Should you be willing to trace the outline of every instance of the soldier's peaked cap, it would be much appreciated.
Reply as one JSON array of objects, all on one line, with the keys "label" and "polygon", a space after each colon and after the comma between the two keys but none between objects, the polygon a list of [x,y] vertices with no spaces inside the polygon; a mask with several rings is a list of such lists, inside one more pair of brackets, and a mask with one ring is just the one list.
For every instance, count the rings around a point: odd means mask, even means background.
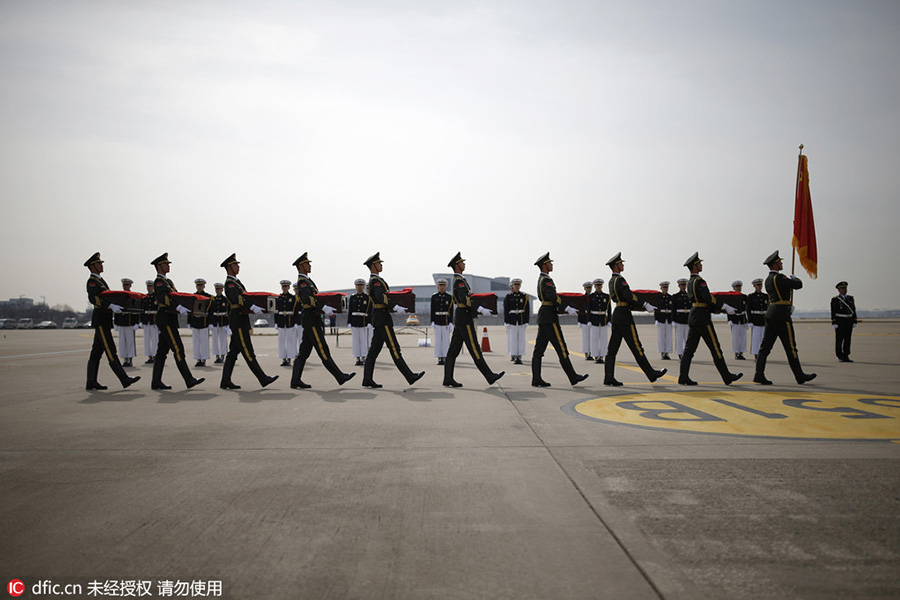
[{"label": "soldier's peaked cap", "polygon": [[762,264],[769,266],[782,258],[779,255],[779,251],[777,250],[769,255]]},{"label": "soldier's peaked cap", "polygon": [[354,282],[354,285],[365,285],[366,283],[366,281],[365,280],[361,278],[357,278]]},{"label": "soldier's peaked cap", "polygon": [[122,277],[121,282],[123,285],[131,285],[134,283],[132,279],[128,278],[123,278]]},{"label": "soldier's peaked cap", "polygon": [[168,257],[168,253],[166,252],[157,257],[150,262],[151,265],[157,265],[163,263],[170,263]]},{"label": "soldier's peaked cap", "polygon": [[285,279],[280,281],[280,286],[284,287],[285,286],[290,286],[292,282],[289,280]]},{"label": "soldier's peaked cap", "polygon": [[621,257],[621,252],[618,252],[606,262],[606,265],[611,267],[617,263],[620,262],[624,262],[624,261]]},{"label": "soldier's peaked cap", "polygon": [[683,266],[690,268],[694,264],[698,262],[702,262],[702,259],[699,258],[698,252],[694,252],[685,262]]},{"label": "soldier's peaked cap", "polygon": [[305,252],[292,263],[292,265],[296,267],[300,265],[301,264],[311,262],[307,255],[309,253]]},{"label": "soldier's peaked cap", "polygon": [[848,282],[846,281],[840,281],[842,282],[838,282],[835,287],[838,289],[843,287],[844,288],[848,287]]},{"label": "soldier's peaked cap", "polygon": [[91,257],[84,262],[84,267],[89,267],[93,264],[100,262],[100,263],[104,262],[100,257],[100,252],[95,252]]},{"label": "soldier's peaked cap", "polygon": [[225,268],[232,264],[240,264],[236,257],[235,253],[233,253],[223,261],[220,265],[220,267]]},{"label": "soldier's peaked cap", "polygon": [[381,258],[380,257],[380,252],[376,252],[375,254],[366,259],[363,264],[367,266],[369,266],[374,263],[377,262],[383,262]]},{"label": "soldier's peaked cap", "polygon": [[541,267],[543,265],[548,262],[552,262],[552,259],[550,257],[550,253],[548,252],[543,255],[537,259],[537,260],[534,264],[537,266]]},{"label": "soldier's peaked cap", "polygon": [[761,284],[759,285],[763,284],[763,279],[761,278],[754,278],[751,283],[754,285]]},{"label": "soldier's peaked cap", "polygon": [[461,252],[457,252],[447,265],[448,267],[453,268],[454,268],[457,263],[466,261],[461,256]]},{"label": "soldier's peaked cap", "polygon": [[681,278],[677,280],[677,284],[680,285],[686,285],[688,282],[689,281],[685,278]]}]

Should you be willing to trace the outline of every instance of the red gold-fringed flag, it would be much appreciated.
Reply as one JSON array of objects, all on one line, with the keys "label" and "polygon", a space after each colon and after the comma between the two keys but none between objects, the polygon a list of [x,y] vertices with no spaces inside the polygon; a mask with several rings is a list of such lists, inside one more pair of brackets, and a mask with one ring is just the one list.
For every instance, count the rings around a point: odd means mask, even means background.
[{"label": "red gold-fringed flag", "polygon": [[799,159],[796,193],[793,236],[792,245],[799,256],[801,265],[814,280],[817,276],[817,248],[815,228],[810,192],[807,162],[807,156],[800,154]]}]

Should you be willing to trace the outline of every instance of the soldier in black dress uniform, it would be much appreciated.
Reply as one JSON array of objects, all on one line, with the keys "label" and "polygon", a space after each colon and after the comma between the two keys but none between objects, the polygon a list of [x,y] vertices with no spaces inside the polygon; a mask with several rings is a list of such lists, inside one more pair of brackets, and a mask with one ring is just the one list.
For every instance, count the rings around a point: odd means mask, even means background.
[{"label": "soldier in black dress uniform", "polygon": [[107,300],[101,295],[102,292],[109,291],[109,287],[100,274],[104,271],[103,262],[98,251],[90,257],[83,265],[89,269],[91,273],[86,285],[89,303],[93,307],[91,325],[95,330],[93,343],[87,366],[86,390],[104,390],[108,387],[100,384],[97,379],[99,370],[100,357],[105,354],[114,373],[119,379],[123,387],[126,388],[138,381],[141,377],[131,377],[126,373],[119,360],[114,340],[111,333],[113,322],[113,314],[122,312],[122,307]]},{"label": "soldier in black dress uniform", "polygon": [[589,296],[588,309],[591,334],[591,354],[595,359],[595,364],[603,364],[608,349],[608,335],[607,326],[610,321],[610,296],[603,292],[604,279],[596,277],[593,281],[594,290]]},{"label": "soldier in black dress uniform", "polygon": [[391,311],[403,314],[407,312],[405,308],[394,303],[387,294],[390,290],[386,281],[378,275],[383,271],[383,262],[380,258],[380,252],[367,259],[364,263],[370,270],[369,291],[373,308],[372,316],[373,332],[372,340],[366,360],[364,370],[363,386],[373,388],[382,388],[380,384],[376,383],[373,378],[375,363],[383,346],[387,343],[392,358],[396,366],[405,377],[409,385],[413,384],[423,376],[426,372],[413,373],[406,363],[402,356],[400,346],[393,329]]},{"label": "soldier in black dress uniform", "polygon": [[[192,344],[193,358],[196,360],[195,367],[202,367],[206,366],[206,361],[209,357],[209,314],[208,309],[206,315],[192,313],[188,315],[188,325],[192,331]],[[198,278],[194,281],[196,288],[195,295],[201,296],[211,299],[212,297],[209,293],[205,291],[206,280],[202,278]]]},{"label": "soldier in black dress uniform", "polygon": [[623,339],[632,352],[638,365],[652,383],[666,373],[668,369],[656,370],[649,363],[640,341],[631,311],[644,309],[649,312],[654,312],[656,308],[646,302],[642,305],[638,299],[633,295],[627,282],[621,273],[624,269],[624,263],[619,252],[606,263],[610,268],[612,273],[609,283],[611,302],[616,305],[612,317],[612,329],[605,366],[605,374],[604,385],[613,386],[623,386],[614,376],[616,356]]},{"label": "soldier in black dress uniform", "polygon": [[736,311],[732,307],[717,300],[709,290],[706,282],[699,274],[702,269],[702,262],[696,251],[684,264],[692,273],[687,287],[687,291],[692,307],[689,314],[689,332],[680,368],[679,384],[692,386],[698,384],[688,376],[692,360],[702,338],[711,353],[715,365],[726,386],[741,378],[743,373],[732,374],[728,369],[711,318],[711,314],[723,310],[730,315]]},{"label": "soldier in black dress uniform", "polygon": [[847,294],[848,282],[842,281],[835,286],[839,293],[831,301],[831,315],[832,325],[835,329],[836,343],[835,347],[836,355],[840,362],[854,362],[849,358],[852,332],[857,322],[857,314],[854,297]]},{"label": "soldier in black dress uniform", "polygon": [[521,359],[525,350],[525,330],[530,322],[531,308],[528,295],[520,291],[522,281],[518,278],[513,278],[510,284],[511,291],[503,298],[504,320],[507,330],[508,352],[513,363],[519,365],[523,364]]},{"label": "soldier in black dress uniform", "polygon": [[675,351],[680,361],[683,355],[686,342],[689,331],[689,326],[690,300],[686,290],[687,278],[681,278],[676,281],[679,287],[679,291],[672,295],[672,306],[675,335]]},{"label": "soldier in black dress uniform", "polygon": [[732,351],[734,352],[736,360],[746,360],[743,353],[746,349],[746,336],[748,319],[747,316],[747,295],[742,293],[742,288],[743,284],[741,280],[737,280],[732,283],[733,292],[740,294],[737,298],[734,314],[728,314],[727,318],[730,325],[732,337]]},{"label": "soldier in black dress uniform", "polygon": [[669,354],[672,347],[673,312],[672,303],[672,295],[668,294],[669,285],[669,281],[662,281],[660,284],[661,295],[659,304],[654,311],[654,316],[657,327],[657,337],[658,351],[660,352],[662,360],[670,360]]},{"label": "soldier in black dress uniform", "polygon": [[765,376],[766,361],[777,339],[781,339],[786,353],[788,362],[798,384],[802,384],[815,378],[815,373],[807,374],[803,372],[799,359],[791,314],[793,290],[802,288],[802,281],[793,275],[789,277],[779,272],[784,268],[777,250],[763,262],[771,269],[765,281],[765,286],[769,299],[769,304],[765,318],[765,331],[756,363],[754,382],[764,385],[773,384]]},{"label": "soldier in black dress uniform", "polygon": [[216,357],[214,363],[222,363],[227,352],[228,342],[227,334],[228,322],[228,313],[229,307],[227,298],[224,295],[224,283],[214,283],[215,293],[210,302],[208,310],[209,320],[209,324],[212,334],[212,350]]},{"label": "soldier in black dress uniform", "polygon": [[324,328],[320,314],[320,309],[326,316],[330,317],[336,312],[332,307],[324,304],[320,306],[315,297],[318,292],[317,286],[309,276],[312,268],[306,251],[292,263],[297,269],[298,273],[297,290],[297,299],[301,306],[302,310],[300,318],[303,329],[302,340],[299,347],[299,352],[294,362],[291,385],[295,389],[304,389],[312,387],[302,381],[303,368],[314,346],[324,366],[341,386],[352,378],[356,373],[345,373],[337,366],[329,349],[325,336]]},{"label": "soldier in black dress uniform", "polygon": [[173,283],[166,275],[170,270],[170,262],[165,253],[150,262],[157,268],[157,275],[154,281],[154,293],[158,306],[157,321],[159,329],[159,341],[157,353],[154,362],[151,388],[155,390],[172,388],[162,382],[162,374],[168,352],[171,350],[178,369],[189,389],[203,382],[205,378],[194,378],[191,373],[187,364],[183,345],[179,331],[178,314],[188,314],[188,310],[170,298],[170,294],[177,291]]},{"label": "soldier in black dress uniform", "polygon": [[444,365],[449,351],[452,319],[451,312],[452,296],[446,292],[447,279],[437,279],[437,291],[431,297],[430,309],[431,323],[434,330],[434,354],[438,361],[437,365]]},{"label": "soldier in black dress uniform", "polygon": [[[452,284],[454,311],[453,323],[454,327],[445,363],[443,386],[448,387],[462,387],[454,378],[454,372],[455,362],[464,344],[465,344],[477,367],[488,383],[489,386],[501,378],[506,372],[493,373],[487,364],[477,340],[477,335],[475,331],[473,317],[476,310],[473,306],[471,298],[471,291],[468,283],[462,274],[465,269],[465,261],[458,252],[447,265],[454,270],[454,276]],[[490,310],[480,306],[476,311],[490,316]]]},{"label": "soldier in black dress uniform", "polygon": [[[549,274],[553,269],[553,262],[547,252],[534,263],[540,270],[537,286],[537,297],[541,304],[538,313],[538,332],[532,359],[532,387],[547,387],[551,385],[542,379],[541,370],[542,359],[548,343],[552,344],[558,355],[560,363],[572,386],[588,378],[588,374],[577,374],[572,364],[564,337],[561,331],[558,315],[558,308],[562,307],[563,301],[558,295],[555,284]],[[565,309],[569,314],[576,314],[577,310],[568,305]]]},{"label": "soldier in black dress uniform", "polygon": [[751,336],[750,351],[754,357],[758,355],[765,328],[765,316],[768,306],[768,295],[762,291],[763,278],[757,278],[752,281],[755,291],[749,294],[747,298],[747,310]]},{"label": "soldier in black dress uniform", "polygon": [[[140,321],[140,315],[124,310],[114,315],[114,324],[118,330],[119,338],[119,349],[123,367],[133,367],[133,359],[136,355],[136,328]],[[121,281],[124,291],[130,292],[133,284],[133,280],[129,278],[123,278]]]},{"label": "soldier in black dress uniform", "polygon": [[296,345],[293,340],[294,328],[294,312],[295,296],[290,293],[291,281],[286,279],[280,281],[282,292],[275,301],[275,326],[277,331],[279,356],[282,360],[281,366],[291,366],[291,361],[296,355]]},{"label": "soldier in black dress uniform", "polygon": [[240,387],[232,382],[231,376],[239,354],[243,356],[251,371],[257,378],[261,386],[265,387],[277,380],[278,376],[268,376],[263,370],[255,354],[250,334],[249,312],[256,314],[264,312],[261,308],[251,303],[249,299],[244,296],[246,289],[237,277],[240,270],[240,264],[233,253],[219,265],[226,270],[225,295],[229,304],[229,325],[231,329],[231,338],[229,349],[224,362],[220,388],[225,389],[240,389]]},{"label": "soldier in black dress uniform", "polygon": [[157,311],[157,305],[155,297],[153,294],[154,286],[153,280],[146,280],[147,294],[141,299],[141,324],[143,329],[144,339],[144,348],[147,359],[144,364],[153,364],[158,345],[159,332],[156,319]]},{"label": "soldier in black dress uniform", "polygon": [[366,281],[360,278],[354,282],[357,292],[348,298],[348,324],[351,329],[353,355],[356,359],[355,366],[363,366],[367,355],[371,336],[371,315],[372,309],[370,296],[365,293]]}]

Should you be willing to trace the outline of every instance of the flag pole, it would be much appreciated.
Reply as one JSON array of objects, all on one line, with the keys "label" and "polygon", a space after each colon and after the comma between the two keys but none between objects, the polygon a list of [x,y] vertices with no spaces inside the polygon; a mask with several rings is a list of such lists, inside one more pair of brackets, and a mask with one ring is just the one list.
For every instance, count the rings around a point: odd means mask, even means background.
[{"label": "flag pole", "polygon": [[[797,174],[795,182],[795,207],[796,205],[796,201],[797,195],[799,191],[801,168],[801,163],[802,151],[805,146],[801,143],[799,147],[798,163]],[[792,269],[791,274],[794,275],[795,273],[795,267],[796,249],[792,242]],[[796,218],[796,210],[795,212],[795,220]]]}]

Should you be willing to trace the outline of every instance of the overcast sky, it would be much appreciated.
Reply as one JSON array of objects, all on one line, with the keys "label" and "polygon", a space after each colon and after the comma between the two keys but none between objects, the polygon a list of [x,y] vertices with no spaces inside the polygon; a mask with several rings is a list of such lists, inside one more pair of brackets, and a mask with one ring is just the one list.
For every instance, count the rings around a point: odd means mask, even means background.
[{"label": "overcast sky", "polygon": [[813,282],[797,263],[805,288],[795,296],[799,309],[826,308],[837,281],[847,279],[861,309],[900,308],[900,201],[900,3],[894,1],[502,1],[82,1],[2,0],[0,4],[0,184],[3,260],[0,298],[24,296],[85,308],[85,258],[100,250],[111,286],[126,276],[141,282],[155,274],[149,260],[169,251],[175,285],[187,292],[195,277],[223,281],[220,262],[233,251],[242,263],[241,280],[252,290],[277,291],[280,278],[295,279],[294,258],[307,250],[320,289],[346,288],[367,272],[361,261],[380,250],[390,285],[425,284],[460,250],[474,275],[521,277],[532,294],[537,277],[536,258],[548,250],[555,261],[554,277],[561,291],[579,291],[583,280],[609,276],[606,259],[621,250],[631,288],[656,288],[658,281],[687,275],[681,263],[697,249],[704,260],[704,274],[715,291],[766,274],[762,259],[779,248],[789,270],[798,144],[805,144],[818,237],[820,278]]}]

